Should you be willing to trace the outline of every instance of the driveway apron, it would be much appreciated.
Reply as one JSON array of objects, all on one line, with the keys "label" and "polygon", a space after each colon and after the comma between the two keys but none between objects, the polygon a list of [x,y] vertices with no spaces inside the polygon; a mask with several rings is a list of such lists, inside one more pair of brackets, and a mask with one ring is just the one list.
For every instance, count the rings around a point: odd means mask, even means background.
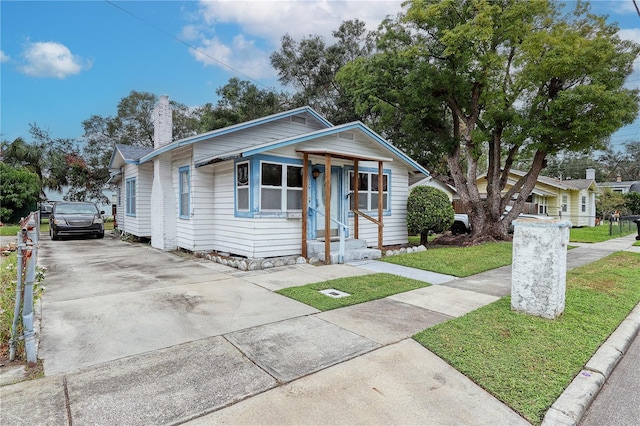
[{"label": "driveway apron", "polygon": [[315,309],[281,296],[263,288],[226,274],[230,269],[220,265],[200,263],[137,244],[133,245],[109,238],[103,240],[81,239],[54,241],[42,238],[39,264],[47,267],[45,292],[42,302],[42,327],[39,354],[44,360],[45,375],[49,375],[71,371],[109,361],[257,326],[315,313]]}]

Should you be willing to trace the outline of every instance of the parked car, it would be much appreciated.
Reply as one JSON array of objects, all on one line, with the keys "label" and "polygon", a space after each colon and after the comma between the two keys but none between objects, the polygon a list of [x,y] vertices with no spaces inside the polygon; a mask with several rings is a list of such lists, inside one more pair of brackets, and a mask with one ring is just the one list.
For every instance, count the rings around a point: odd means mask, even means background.
[{"label": "parked car", "polygon": [[[454,214],[454,222],[450,229],[453,235],[458,235],[471,232],[471,227],[468,216],[465,214]],[[527,214],[521,213],[518,217],[518,219],[527,219],[525,218],[544,220],[549,220],[553,219],[552,217],[543,215],[537,215]],[[514,230],[514,224],[511,222],[508,232],[513,234]],[[503,216],[507,214],[510,210],[512,206],[507,206],[503,215]]]},{"label": "parked car", "polygon": [[105,211],[99,211],[95,204],[87,202],[57,202],[53,205],[49,220],[50,222],[50,236],[52,240],[57,240],[62,236],[77,236],[84,235],[91,236],[95,235],[98,238],[104,238],[104,221],[102,215]]}]

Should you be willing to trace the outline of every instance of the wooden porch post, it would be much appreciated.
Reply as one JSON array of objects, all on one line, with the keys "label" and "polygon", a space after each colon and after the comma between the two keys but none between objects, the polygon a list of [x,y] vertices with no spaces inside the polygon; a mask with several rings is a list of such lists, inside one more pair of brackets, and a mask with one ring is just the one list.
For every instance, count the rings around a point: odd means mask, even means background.
[{"label": "wooden porch post", "polygon": [[307,230],[308,208],[309,179],[308,175],[309,170],[308,163],[308,153],[304,152],[303,155],[303,164],[302,173],[303,177],[302,198],[302,248],[301,253],[302,257],[307,258]]},{"label": "wooden porch post", "polygon": [[379,160],[378,171],[378,222],[379,220],[378,229],[378,247],[381,251],[383,248],[383,162]]},{"label": "wooden porch post", "polygon": [[325,158],[325,264],[330,264],[330,253],[331,245],[330,236],[331,222],[330,218],[331,210],[331,155],[326,153]]},{"label": "wooden porch post", "polygon": [[[353,197],[354,209],[357,210],[359,209],[359,163],[356,158],[354,161],[354,190]],[[354,238],[357,239],[359,238],[359,215],[354,213]]]}]

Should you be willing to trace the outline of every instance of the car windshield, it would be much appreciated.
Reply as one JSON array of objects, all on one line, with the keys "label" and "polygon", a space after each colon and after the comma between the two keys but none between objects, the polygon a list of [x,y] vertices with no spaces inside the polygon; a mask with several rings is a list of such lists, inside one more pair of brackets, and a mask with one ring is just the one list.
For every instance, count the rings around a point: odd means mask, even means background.
[{"label": "car windshield", "polygon": [[98,213],[97,209],[95,205],[89,203],[85,204],[80,204],[70,203],[68,204],[60,204],[56,205],[55,210],[55,214],[94,214],[94,215]]}]

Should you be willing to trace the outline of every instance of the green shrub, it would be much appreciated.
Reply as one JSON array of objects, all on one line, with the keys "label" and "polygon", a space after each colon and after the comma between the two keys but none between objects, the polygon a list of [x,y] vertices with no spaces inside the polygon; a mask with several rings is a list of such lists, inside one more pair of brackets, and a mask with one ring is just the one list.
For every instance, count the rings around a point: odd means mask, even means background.
[{"label": "green shrub", "polygon": [[448,197],[443,191],[432,187],[424,186],[417,186],[410,193],[407,202],[407,224],[409,235],[421,235],[421,244],[426,244],[429,231],[440,233],[450,228],[454,220],[454,210]]}]

